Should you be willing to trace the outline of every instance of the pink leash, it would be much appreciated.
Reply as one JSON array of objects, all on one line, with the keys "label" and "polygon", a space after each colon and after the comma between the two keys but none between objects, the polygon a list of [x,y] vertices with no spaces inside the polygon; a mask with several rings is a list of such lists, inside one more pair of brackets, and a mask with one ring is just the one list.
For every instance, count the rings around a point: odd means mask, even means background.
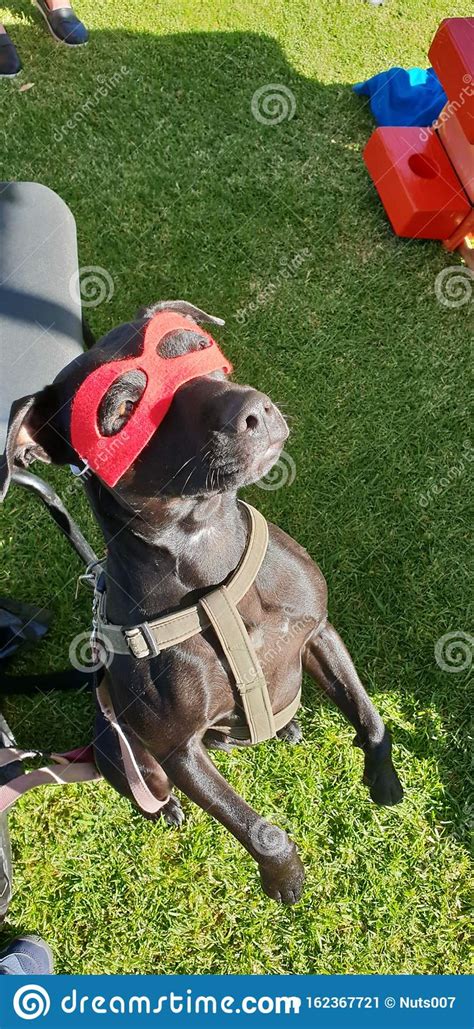
[{"label": "pink leash", "polygon": [[[102,777],[95,763],[93,746],[90,745],[62,753],[49,755],[54,763],[22,774],[0,786],[0,813],[7,811],[20,796],[37,786],[46,785],[60,785],[88,781],[99,781]],[[157,799],[149,789],[136,763],[131,745],[117,720],[109,694],[105,687],[102,693],[102,683],[97,693],[99,703],[102,711],[118,736],[122,758],[130,789],[137,804],[144,812],[153,814],[160,810],[169,800],[169,796],[164,800]],[[0,768],[17,761],[32,757],[44,756],[39,751],[25,750],[14,747],[0,748]]]},{"label": "pink leash", "polygon": [[147,813],[155,814],[169,801],[169,795],[163,800],[158,799],[149,789],[138,767],[132,748],[128,739],[117,719],[106,683],[104,678],[96,690],[97,699],[103,714],[118,735],[121,755],[130,789],[138,806]]},{"label": "pink leash", "polygon": [[[93,760],[93,748],[91,746],[60,754],[50,755],[55,763],[33,771],[24,773],[0,787],[0,812],[6,812],[21,795],[40,785],[62,785],[75,782],[99,780],[101,776]],[[31,751],[25,751],[13,748],[0,748],[0,768],[28,757],[41,756],[39,752]],[[86,757],[91,760],[79,760]]]}]

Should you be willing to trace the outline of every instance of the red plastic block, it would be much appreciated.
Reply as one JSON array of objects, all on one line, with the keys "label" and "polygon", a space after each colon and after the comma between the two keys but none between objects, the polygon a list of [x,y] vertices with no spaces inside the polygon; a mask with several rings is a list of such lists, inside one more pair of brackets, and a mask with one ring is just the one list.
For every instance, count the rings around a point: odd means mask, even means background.
[{"label": "red plastic block", "polygon": [[439,78],[447,96],[452,109],[457,115],[461,126],[469,142],[474,144],[474,18],[453,18],[442,21],[429,50],[430,61]]},{"label": "red plastic block", "polygon": [[440,140],[435,133],[430,133],[417,127],[382,127],[373,132],[362,155],[396,235],[413,238],[448,239],[472,209]]},{"label": "red plastic block", "polygon": [[462,129],[456,113],[450,113],[449,103],[443,110],[436,123],[438,135],[463,186],[471,204],[474,204],[474,144],[469,142]]}]

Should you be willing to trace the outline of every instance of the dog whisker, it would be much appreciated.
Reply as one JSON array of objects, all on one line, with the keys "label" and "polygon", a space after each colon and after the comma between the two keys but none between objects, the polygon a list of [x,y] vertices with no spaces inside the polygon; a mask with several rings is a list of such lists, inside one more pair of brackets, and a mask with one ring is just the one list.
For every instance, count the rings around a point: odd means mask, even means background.
[{"label": "dog whisker", "polygon": [[183,470],[194,458],[195,457],[191,457],[183,463],[178,470],[177,470],[169,481],[172,482]]},{"label": "dog whisker", "polygon": [[[184,494],[185,489],[194,472],[196,468],[196,464],[194,464],[181,490],[182,494]],[[185,462],[188,463],[190,462]]]}]

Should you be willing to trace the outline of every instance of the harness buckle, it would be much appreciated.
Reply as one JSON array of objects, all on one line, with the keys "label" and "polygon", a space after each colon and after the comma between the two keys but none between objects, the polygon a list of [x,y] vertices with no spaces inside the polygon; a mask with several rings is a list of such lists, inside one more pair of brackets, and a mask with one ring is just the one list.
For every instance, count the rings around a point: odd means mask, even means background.
[{"label": "harness buckle", "polygon": [[124,637],[128,647],[134,657],[138,659],[155,657],[159,656],[161,652],[156,643],[156,641],[147,623],[141,623],[130,630],[124,631]]}]

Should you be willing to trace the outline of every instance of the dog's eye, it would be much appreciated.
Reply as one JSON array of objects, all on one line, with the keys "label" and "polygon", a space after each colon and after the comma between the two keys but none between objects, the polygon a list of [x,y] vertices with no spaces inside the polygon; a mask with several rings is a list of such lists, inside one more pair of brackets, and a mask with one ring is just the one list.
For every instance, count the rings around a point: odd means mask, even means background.
[{"label": "dog's eye", "polygon": [[112,425],[112,432],[115,433],[121,429],[129,418],[135,406],[134,402],[127,400],[121,404]]},{"label": "dog's eye", "polygon": [[113,435],[119,432],[127,423],[136,405],[137,404],[130,400],[126,400],[121,403],[117,411],[108,419],[108,423],[105,432],[106,435]]},{"label": "dog's eye", "polygon": [[122,376],[110,387],[101,403],[99,411],[99,425],[102,434],[106,436],[116,435],[129,421],[143,393],[146,383],[146,377],[143,372],[136,371]]}]

